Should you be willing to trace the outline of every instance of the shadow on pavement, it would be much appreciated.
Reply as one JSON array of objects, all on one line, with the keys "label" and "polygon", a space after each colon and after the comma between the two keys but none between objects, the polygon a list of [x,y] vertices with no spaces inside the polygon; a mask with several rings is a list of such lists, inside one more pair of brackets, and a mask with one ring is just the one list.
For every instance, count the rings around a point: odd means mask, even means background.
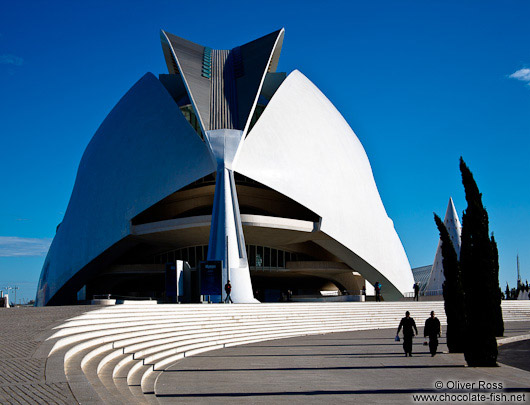
[{"label": "shadow on pavement", "polygon": [[[369,357],[402,357],[404,356],[402,352],[378,353],[368,353],[365,352],[361,353],[342,353],[338,356],[332,353],[318,353],[296,354],[291,353],[287,354],[252,354],[230,355],[198,355],[194,357],[199,358],[226,358],[249,357],[318,357],[318,356],[338,358],[343,357],[354,357],[363,358],[360,356]],[[413,356],[421,357],[426,356],[430,357],[430,354],[427,352],[413,352]]]},{"label": "shadow on pavement", "polygon": [[257,368],[235,369],[192,369],[166,370],[163,372],[171,373],[204,372],[235,372],[264,371],[298,371],[331,370],[357,370],[380,369],[424,369],[441,368],[445,369],[450,368],[465,368],[464,365],[398,365],[394,366],[348,366],[326,367],[300,367],[278,368]]},{"label": "shadow on pavement", "polygon": [[[493,391],[479,390],[447,390],[425,389],[379,389],[375,390],[333,390],[297,391],[285,392],[287,391],[277,392],[254,392],[236,393],[232,392],[228,393],[201,393],[179,394],[157,394],[156,397],[187,398],[210,397],[242,397],[265,396],[304,396],[327,395],[360,395],[364,394],[369,395],[392,394],[390,395],[403,394],[434,394],[447,393],[456,394],[461,393],[466,394],[472,392],[478,392],[489,393]],[[530,392],[530,388],[510,388],[493,392],[516,393],[521,393]]]}]

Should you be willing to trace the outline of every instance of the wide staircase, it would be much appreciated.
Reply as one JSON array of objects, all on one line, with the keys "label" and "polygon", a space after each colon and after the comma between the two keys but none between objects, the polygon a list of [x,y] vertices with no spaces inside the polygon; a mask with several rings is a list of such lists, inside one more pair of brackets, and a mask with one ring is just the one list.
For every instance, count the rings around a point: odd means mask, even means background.
[{"label": "wide staircase", "polygon": [[[217,349],[269,340],[316,334],[387,328],[395,329],[407,309],[421,326],[433,309],[443,325],[447,322],[442,301],[432,302],[385,302],[246,304],[229,305],[219,304],[204,305],[199,304],[181,305],[176,304],[152,305],[140,302],[101,308],[76,317],[55,328],[55,332],[48,340],[51,347],[46,370],[47,378],[61,368],[79,404],[98,403],[121,404],[156,403],[156,379],[166,369],[182,358]],[[502,305],[504,321],[530,321],[530,301],[503,301]]]}]

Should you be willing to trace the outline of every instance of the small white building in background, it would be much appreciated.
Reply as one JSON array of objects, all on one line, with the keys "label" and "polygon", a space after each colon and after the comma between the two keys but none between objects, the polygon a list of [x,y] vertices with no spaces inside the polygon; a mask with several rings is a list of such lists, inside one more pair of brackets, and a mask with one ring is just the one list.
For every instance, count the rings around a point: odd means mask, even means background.
[{"label": "small white building in background", "polygon": [[[440,239],[437,248],[434,261],[427,284],[423,292],[424,295],[443,295],[443,283],[445,280],[443,269],[443,259],[441,247],[442,243]],[[450,198],[448,204],[445,216],[444,223],[454,247],[458,258],[460,257],[461,239],[461,233],[462,229],[452,198]]]}]

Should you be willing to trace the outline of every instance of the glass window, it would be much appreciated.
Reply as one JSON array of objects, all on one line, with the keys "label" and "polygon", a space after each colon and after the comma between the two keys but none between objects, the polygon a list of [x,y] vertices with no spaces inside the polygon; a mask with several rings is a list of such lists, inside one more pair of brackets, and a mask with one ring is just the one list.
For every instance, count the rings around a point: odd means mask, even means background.
[{"label": "glass window", "polygon": [[278,262],[277,258],[278,254],[278,250],[276,249],[271,249],[271,267],[276,268],[278,267]]},{"label": "glass window", "polygon": [[257,246],[256,261],[256,267],[260,268],[263,267],[263,247],[261,246]]},{"label": "glass window", "polygon": [[278,250],[278,267],[283,268],[285,267],[285,256],[284,258],[285,252],[280,250],[279,252]]},{"label": "glass window", "polygon": [[267,247],[265,247],[264,252],[264,267],[270,267],[271,265],[271,249]]},{"label": "glass window", "polygon": [[248,255],[249,261],[249,266],[254,267],[256,267],[256,246],[254,245],[249,245],[249,257]]},{"label": "glass window", "polygon": [[195,268],[196,266],[196,251],[195,247],[190,247],[189,250],[189,263],[190,267]]},{"label": "glass window", "polygon": [[196,117],[195,113],[192,108],[191,105],[181,106],[180,108],[185,118],[202,139],[204,139],[197,116]]}]

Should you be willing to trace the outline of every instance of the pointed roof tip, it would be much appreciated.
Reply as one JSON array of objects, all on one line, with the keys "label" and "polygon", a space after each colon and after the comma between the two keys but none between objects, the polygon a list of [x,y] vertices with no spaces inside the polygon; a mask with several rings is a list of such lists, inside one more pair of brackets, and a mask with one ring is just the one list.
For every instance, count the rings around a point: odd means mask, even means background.
[{"label": "pointed roof tip", "polygon": [[282,27],[282,28],[276,30],[262,36],[250,42],[253,42],[262,39],[266,37],[273,36],[273,34],[276,38],[283,37],[285,33],[285,28]]},{"label": "pointed roof tip", "polygon": [[167,42],[167,36],[166,32],[162,29],[160,29],[160,38],[163,42]]},{"label": "pointed roof tip", "polygon": [[265,36],[273,34],[278,34],[283,33],[285,32],[285,28],[284,27],[280,27],[282,28],[277,29],[273,31],[272,31],[268,34],[263,35],[262,37]]},{"label": "pointed roof tip", "polygon": [[456,210],[452,197],[450,197],[448,203],[446,217],[450,212],[454,214],[455,212],[456,214]]},{"label": "pointed roof tip", "polygon": [[[172,36],[184,40],[188,42],[193,42],[183,38],[164,30],[165,29],[160,29],[160,36],[162,40],[166,41],[169,39],[167,35]],[[282,36],[284,35],[285,31],[285,27],[281,27],[280,29],[270,32],[270,33],[249,42],[253,42],[263,38],[264,37],[274,34],[277,34],[277,37]]]},{"label": "pointed roof tip", "polygon": [[160,35],[161,37],[165,37],[169,34],[170,34],[169,32],[164,30],[165,29],[160,29]]},{"label": "pointed roof tip", "polygon": [[240,46],[242,47],[246,45],[258,42],[267,38],[273,37],[277,39],[284,36],[285,28],[281,28],[274,31],[268,33],[252,40],[241,45]]},{"label": "pointed roof tip", "polygon": [[454,204],[452,197],[450,197],[447,208],[444,220],[444,223],[451,222],[455,223],[456,227],[460,227],[460,222],[459,217]]},{"label": "pointed roof tip", "polygon": [[447,210],[449,211],[450,209],[455,212],[456,212],[456,210],[453,199],[451,198],[453,197],[450,197],[448,203],[448,205]]}]

